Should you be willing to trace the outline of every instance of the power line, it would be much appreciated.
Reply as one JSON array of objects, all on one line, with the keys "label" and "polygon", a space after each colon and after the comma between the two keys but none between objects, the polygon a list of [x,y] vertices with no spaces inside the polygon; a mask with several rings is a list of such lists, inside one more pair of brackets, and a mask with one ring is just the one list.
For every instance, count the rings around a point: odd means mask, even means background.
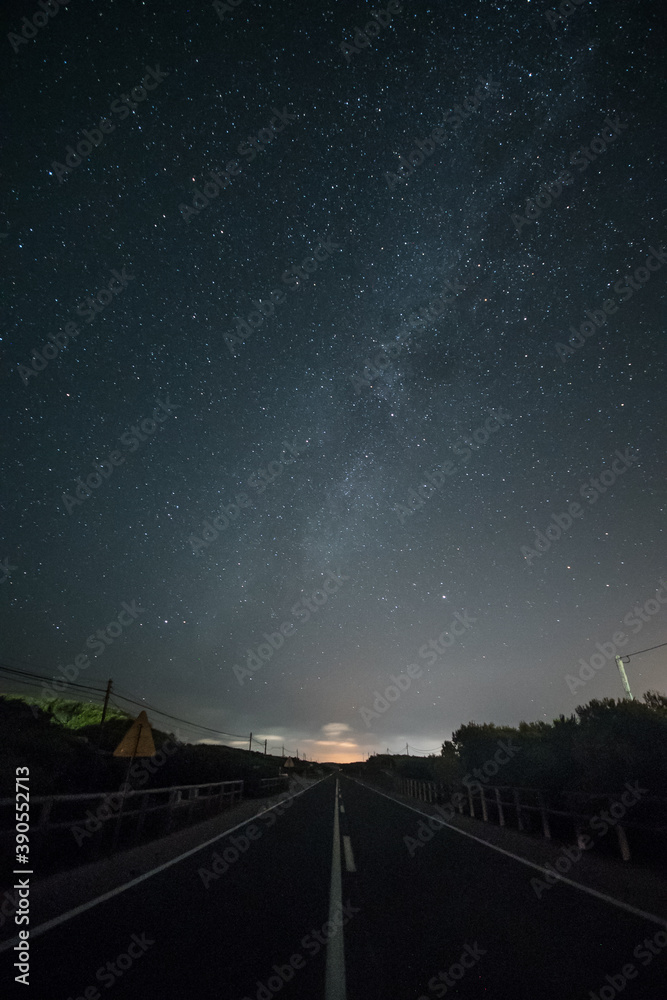
[{"label": "power line", "polygon": [[148,710],[154,713],[195,728],[202,729],[217,735],[222,735],[234,738],[247,739],[246,734],[234,734],[217,730],[202,724],[193,723],[188,720],[183,719],[157,709],[145,702],[139,702],[132,698],[128,698],[115,692],[117,697],[136,705],[145,710]]},{"label": "power line", "polygon": [[[49,683],[53,682],[54,678],[50,677],[30,671],[24,671],[10,665],[0,662],[0,671],[17,675],[20,677],[28,677]],[[74,688],[91,691],[97,693],[104,693],[104,689],[94,687],[90,685],[85,685],[74,682],[66,681],[67,685]]]},{"label": "power line", "polygon": [[642,650],[636,651],[632,653],[624,655],[621,659],[628,660],[633,656],[638,655],[645,652],[650,651],[667,646],[667,642]]},{"label": "power line", "polygon": [[[123,701],[127,701],[143,709],[147,709],[155,714],[180,722],[190,727],[207,731],[219,735],[242,739],[246,739],[245,734],[234,734],[221,731],[171,715],[150,705],[144,701],[140,702],[133,698],[122,695],[116,690],[114,694]],[[22,670],[0,662],[0,670],[9,673],[17,679],[28,677],[32,679],[50,682],[54,679],[31,671]],[[74,689],[86,691],[101,695],[105,694],[105,689],[67,681],[68,686]],[[22,683],[29,684],[28,680],[23,680]],[[33,686],[37,686],[32,680]]]}]

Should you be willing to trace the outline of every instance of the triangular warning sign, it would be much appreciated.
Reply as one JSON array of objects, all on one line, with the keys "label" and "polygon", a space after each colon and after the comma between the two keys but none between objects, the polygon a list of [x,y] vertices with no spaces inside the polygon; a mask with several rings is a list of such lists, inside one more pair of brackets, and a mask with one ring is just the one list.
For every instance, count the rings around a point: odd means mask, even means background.
[{"label": "triangular warning sign", "polygon": [[154,756],[156,752],[150,724],[145,711],[142,711],[132,725],[114,751],[113,756],[126,757],[149,757]]}]

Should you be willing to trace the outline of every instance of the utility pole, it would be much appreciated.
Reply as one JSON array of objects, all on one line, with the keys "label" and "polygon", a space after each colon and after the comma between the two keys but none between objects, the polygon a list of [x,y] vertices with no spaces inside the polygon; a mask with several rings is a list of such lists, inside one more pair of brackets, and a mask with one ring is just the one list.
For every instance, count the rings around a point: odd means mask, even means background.
[{"label": "utility pole", "polygon": [[297,759],[299,759],[299,751],[297,747],[296,754]]},{"label": "utility pole", "polygon": [[249,749],[251,752],[252,748],[252,732],[250,732],[249,743]]},{"label": "utility pole", "polygon": [[267,755],[267,739],[265,739],[264,744],[264,755]]},{"label": "utility pole", "polygon": [[285,745],[283,742],[283,758],[285,755]]},{"label": "utility pole", "polygon": [[103,705],[98,737],[98,747],[101,743],[102,731],[106,715],[110,695],[112,687],[112,681],[110,678],[108,682]]},{"label": "utility pole", "polygon": [[409,756],[409,748],[407,742],[406,745],[406,755]]},{"label": "utility pole", "polygon": [[629,700],[635,700],[631,692],[626,672],[623,663],[623,657],[618,655],[614,657],[620,674],[624,689],[627,695]]}]

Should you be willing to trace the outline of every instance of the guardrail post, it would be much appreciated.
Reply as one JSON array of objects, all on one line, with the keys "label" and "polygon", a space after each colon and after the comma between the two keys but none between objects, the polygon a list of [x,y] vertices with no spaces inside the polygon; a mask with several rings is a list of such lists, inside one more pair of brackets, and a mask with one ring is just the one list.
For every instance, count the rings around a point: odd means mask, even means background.
[{"label": "guardrail post", "polygon": [[538,791],[538,802],[542,820],[543,834],[546,839],[551,839],[551,834],[548,816],[543,796],[541,791]]},{"label": "guardrail post", "polygon": [[166,826],[166,832],[169,833],[172,829],[174,817],[174,810],[176,805],[180,800],[181,794],[180,789],[172,789],[169,795],[169,799]]},{"label": "guardrail post", "polygon": [[497,805],[499,820],[499,825],[504,828],[505,822],[504,815],[503,806],[501,798],[500,790],[497,786],[495,789],[496,806]]},{"label": "guardrail post", "polygon": [[622,858],[625,861],[629,861],[631,856],[626,833],[624,828],[617,824],[616,828],[617,836]]},{"label": "guardrail post", "polygon": [[468,787],[468,794],[469,802],[470,816],[475,818],[474,804],[473,800],[472,791],[470,787]]},{"label": "guardrail post", "polygon": [[517,817],[517,826],[519,831],[524,831],[524,825],[523,818],[521,812],[521,808],[518,789],[514,788],[513,793]]},{"label": "guardrail post", "polygon": [[485,797],[485,791],[484,786],[480,785],[480,793],[482,809],[483,821],[488,823],[487,803]]}]

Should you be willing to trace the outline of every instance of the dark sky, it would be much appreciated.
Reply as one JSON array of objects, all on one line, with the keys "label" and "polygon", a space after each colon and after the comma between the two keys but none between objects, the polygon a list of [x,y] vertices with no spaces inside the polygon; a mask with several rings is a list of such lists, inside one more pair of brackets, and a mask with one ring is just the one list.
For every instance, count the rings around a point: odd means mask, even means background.
[{"label": "dark sky", "polygon": [[[349,0],[331,5],[242,1],[237,6],[71,0],[25,43],[10,40],[38,3],[12,4],[3,30],[5,95],[0,244],[2,257],[2,557],[12,570],[0,586],[3,659],[56,677],[82,653],[77,682],[102,687],[111,676],[118,692],[223,733],[248,734],[318,759],[357,759],[372,750],[435,749],[462,722],[549,720],[593,698],[622,695],[612,636],[625,631],[624,655],[667,640],[667,607],[652,601],[664,575],[665,451],[664,313],[666,277],[664,20],[651,0],[585,2],[559,23],[538,0],[405,4],[368,44],[343,52],[374,9]],[[664,686],[664,649],[633,658],[627,668],[634,694]],[[412,663],[422,669],[398,699],[371,717],[375,697]],[[569,685],[598,642],[609,656],[585,684]],[[45,364],[35,355],[68,325],[74,337]],[[556,515],[563,534],[533,556],[537,530],[544,533]],[[257,670],[244,669],[268,634],[278,647]],[[599,319],[570,353],[562,349],[588,316]],[[427,645],[455,623],[460,634],[431,654]],[[250,315],[257,328],[235,346],[230,334]],[[97,484],[77,503],[77,478]],[[443,294],[440,316],[424,312]],[[256,478],[271,462],[271,483]],[[206,732],[180,726],[194,740]]]}]

